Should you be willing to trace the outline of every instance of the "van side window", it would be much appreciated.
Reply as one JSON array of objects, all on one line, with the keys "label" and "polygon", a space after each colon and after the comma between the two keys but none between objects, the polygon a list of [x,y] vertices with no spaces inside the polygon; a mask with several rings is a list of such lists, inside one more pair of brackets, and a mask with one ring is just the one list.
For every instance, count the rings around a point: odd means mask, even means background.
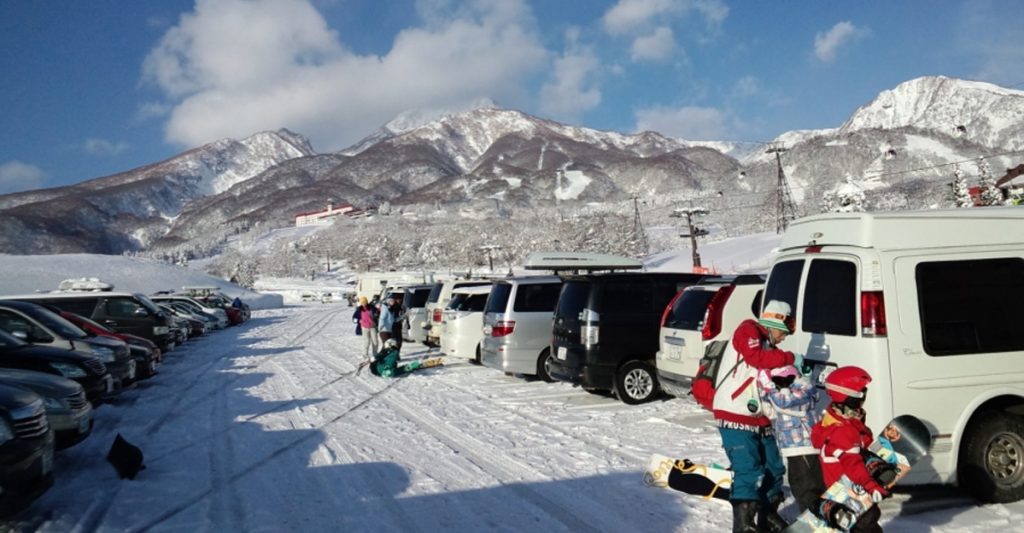
[{"label": "van side window", "polygon": [[92,318],[97,302],[98,298],[63,298],[47,300],[44,303],[52,305],[62,310],[88,318]]},{"label": "van side window", "polygon": [[513,310],[520,312],[552,312],[558,300],[561,287],[559,283],[544,283],[542,284],[520,284],[517,289]]},{"label": "van side window", "polygon": [[1019,334],[1020,325],[1024,322],[1024,258],[1000,258],[996,259],[927,262],[918,264],[915,271],[924,350],[930,355],[937,356],[1016,351],[1024,350],[1024,337]]},{"label": "van side window", "polygon": [[0,328],[8,332],[22,332],[28,334],[36,327],[19,315],[5,311],[0,311]]},{"label": "van side window", "polygon": [[[798,322],[802,322],[803,317],[797,304],[797,297],[800,285],[801,277],[804,266],[804,259],[789,261],[778,262],[772,269],[764,290],[762,302],[766,303],[772,300],[779,300],[789,304]],[[760,308],[755,311],[755,316],[760,316]]]},{"label": "van side window", "polygon": [[850,261],[827,259],[816,259],[811,262],[805,285],[802,316],[798,315],[803,331],[814,333],[824,333],[836,335],[853,336],[857,334],[857,265]]},{"label": "van side window", "polygon": [[133,317],[136,310],[141,307],[133,301],[123,298],[118,298],[105,301],[106,307],[107,315],[113,317]]}]

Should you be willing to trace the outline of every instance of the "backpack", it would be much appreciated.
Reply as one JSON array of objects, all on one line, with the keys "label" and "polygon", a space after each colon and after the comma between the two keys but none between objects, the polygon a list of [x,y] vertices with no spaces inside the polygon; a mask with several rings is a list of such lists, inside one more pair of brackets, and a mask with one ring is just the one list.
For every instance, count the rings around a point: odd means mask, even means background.
[{"label": "backpack", "polygon": [[726,376],[734,370],[739,364],[739,358],[734,366],[724,374],[722,379],[718,378],[722,357],[728,346],[729,341],[716,341],[709,345],[700,361],[698,369],[691,385],[691,394],[700,406],[712,411],[716,391]]}]

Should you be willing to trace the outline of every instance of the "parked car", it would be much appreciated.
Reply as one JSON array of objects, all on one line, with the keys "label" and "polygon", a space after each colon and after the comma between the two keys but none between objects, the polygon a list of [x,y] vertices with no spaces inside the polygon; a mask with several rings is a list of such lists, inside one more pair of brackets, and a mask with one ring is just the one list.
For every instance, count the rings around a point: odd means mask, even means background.
[{"label": "parked car", "polygon": [[666,305],[681,288],[697,283],[703,277],[697,274],[663,273],[607,273],[565,277],[554,315],[552,350],[554,354],[549,369],[551,377],[580,385],[586,390],[611,391],[624,403],[633,404],[649,401],[660,392],[655,366],[655,355],[658,349],[660,319]]},{"label": "parked car", "polygon": [[684,288],[666,307],[661,321],[660,348],[656,357],[657,375],[662,389],[671,396],[682,397],[689,393],[692,380],[696,373],[706,348],[715,343],[728,343],[737,326],[745,319],[758,317],[765,278],[762,274],[704,278],[700,283]]},{"label": "parked car", "polygon": [[217,318],[217,329],[226,328],[229,324],[228,316],[224,309],[218,307],[214,307],[201,302],[192,297],[169,294],[157,294],[150,297],[152,301],[157,303],[178,302],[185,304],[191,309],[212,315]]},{"label": "parked car", "polygon": [[185,331],[182,335],[187,338],[193,338],[205,334],[207,325],[207,321],[201,318],[193,313],[181,310],[169,305],[157,304],[163,309],[174,316],[176,326],[184,326]]},{"label": "parked car", "polygon": [[0,517],[9,516],[25,508],[53,484],[54,440],[46,416],[43,399],[33,392],[20,387],[0,383]]},{"label": "parked car", "polygon": [[974,209],[822,214],[793,221],[785,232],[767,278],[763,301],[780,300],[792,306],[797,329],[780,347],[805,355],[805,361],[813,362],[819,379],[838,366],[857,365],[873,377],[865,402],[868,426],[878,431],[895,415],[910,414],[920,418],[931,430],[933,438],[927,461],[919,462],[901,483],[956,483],[982,501],[1005,502],[1024,499],[1024,363],[1024,337],[1019,330],[1024,321],[1024,210],[1019,207],[989,207]]},{"label": "parked car", "polygon": [[457,280],[445,280],[434,287],[428,296],[426,307],[426,312],[430,320],[427,328],[427,336],[424,344],[433,347],[439,347],[443,316],[443,311],[451,297],[452,291],[458,287],[490,285],[493,281],[478,279],[461,279]]},{"label": "parked car", "polygon": [[145,295],[137,293],[71,290],[71,291],[3,297],[52,307],[88,318],[116,332],[135,335],[149,340],[161,348],[164,353],[173,349],[173,342],[169,337],[170,317],[157,308]]},{"label": "parked car", "polygon": [[405,297],[402,302],[405,307],[406,320],[404,324],[403,336],[406,341],[423,343],[427,336],[427,326],[429,321],[426,308],[427,300],[435,284],[409,286],[405,288]]},{"label": "parked car", "polygon": [[37,304],[23,301],[8,300],[0,302],[0,329],[33,344],[68,350],[72,350],[96,356],[104,363],[113,380],[113,392],[118,390],[135,380],[135,363],[125,343],[115,339],[99,337],[90,337],[82,330],[53,312]]},{"label": "parked car", "polygon": [[159,348],[149,340],[129,334],[115,332],[89,319],[76,314],[64,311],[55,311],[62,317],[81,329],[92,337],[107,337],[117,339],[126,343],[131,356],[136,362],[136,377],[150,377],[154,375],[161,361],[162,354]]},{"label": "parked car", "polygon": [[486,366],[508,373],[535,375],[546,382],[554,381],[549,372],[550,366],[552,319],[563,281],[557,276],[526,276],[502,279],[495,281],[486,302],[483,320],[484,339],[481,345],[481,362]]},{"label": "parked car", "polygon": [[483,313],[491,285],[456,288],[453,292],[452,297],[443,313],[441,340],[441,351],[444,355],[467,359],[476,363],[480,364],[480,344],[483,338]]},{"label": "parked car", "polygon": [[85,439],[91,432],[93,425],[93,410],[81,385],[69,379],[54,375],[32,371],[0,368],[0,384],[13,385],[33,391],[42,398],[48,423],[54,434],[57,449],[67,448]]},{"label": "parked car", "polygon": [[93,356],[73,351],[31,345],[0,329],[0,368],[24,369],[62,376],[73,380],[80,384],[86,392],[87,399],[95,405],[99,402],[104,394],[114,390],[113,380],[102,361]]},{"label": "parked car", "polygon": [[204,334],[209,331],[212,331],[218,328],[219,321],[217,317],[211,314],[203,312],[194,306],[185,302],[165,301],[158,304],[163,309],[176,316],[195,319],[203,323],[203,327],[199,334]]}]

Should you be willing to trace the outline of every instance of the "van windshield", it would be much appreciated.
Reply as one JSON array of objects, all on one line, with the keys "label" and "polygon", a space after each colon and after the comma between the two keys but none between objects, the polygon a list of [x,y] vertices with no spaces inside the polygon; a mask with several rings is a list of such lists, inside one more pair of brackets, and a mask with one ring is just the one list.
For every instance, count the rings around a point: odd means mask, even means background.
[{"label": "van windshield", "polygon": [[507,283],[495,283],[493,286],[486,304],[485,309],[485,313],[505,313],[512,286]]},{"label": "van windshield", "polygon": [[702,328],[708,305],[715,293],[711,290],[684,290],[678,299],[676,299],[669,311],[664,324],[665,327],[690,330],[698,330]]},{"label": "van windshield", "polygon": [[579,320],[580,313],[587,305],[589,298],[591,283],[584,281],[570,281],[563,284],[559,297],[557,307],[555,314],[563,319],[572,320]]},{"label": "van windshield", "polygon": [[60,316],[40,307],[24,311],[30,316],[41,324],[55,333],[62,338],[71,340],[87,338],[87,334],[79,328]]}]

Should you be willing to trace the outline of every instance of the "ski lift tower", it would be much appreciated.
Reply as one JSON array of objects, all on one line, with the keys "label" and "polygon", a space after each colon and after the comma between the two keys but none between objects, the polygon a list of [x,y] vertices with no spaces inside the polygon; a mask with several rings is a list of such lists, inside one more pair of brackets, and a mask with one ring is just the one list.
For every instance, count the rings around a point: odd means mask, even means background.
[{"label": "ski lift tower", "polygon": [[766,153],[774,153],[776,158],[778,179],[776,197],[777,195],[776,218],[776,231],[779,235],[786,230],[789,222],[797,218],[795,206],[790,189],[781,164],[781,154],[788,149],[776,145],[768,149]]}]

